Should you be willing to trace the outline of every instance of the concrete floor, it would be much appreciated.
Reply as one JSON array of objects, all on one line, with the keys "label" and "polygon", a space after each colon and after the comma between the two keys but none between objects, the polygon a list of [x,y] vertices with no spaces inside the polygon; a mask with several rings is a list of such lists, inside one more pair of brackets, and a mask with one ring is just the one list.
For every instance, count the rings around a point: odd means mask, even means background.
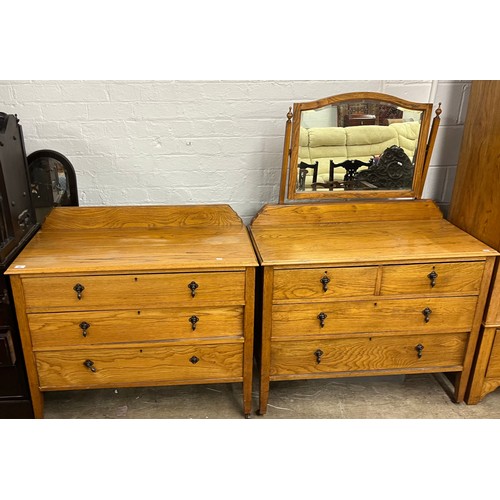
[{"label": "concrete floor", "polygon": [[[500,419],[500,389],[486,396],[480,404],[473,406],[453,403],[448,395],[450,388],[443,375],[422,374],[416,375],[272,382],[267,415],[263,416],[254,415],[258,405],[258,384],[255,380],[253,396],[254,402],[252,418],[258,419]],[[223,384],[161,387],[147,388],[128,388],[54,392],[45,393],[45,419],[242,419],[242,384]]]}]

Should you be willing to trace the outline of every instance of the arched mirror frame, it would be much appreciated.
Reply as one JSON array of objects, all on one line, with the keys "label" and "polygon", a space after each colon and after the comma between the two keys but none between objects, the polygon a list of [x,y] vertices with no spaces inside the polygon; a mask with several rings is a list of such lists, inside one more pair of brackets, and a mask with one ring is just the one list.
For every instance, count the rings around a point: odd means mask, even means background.
[{"label": "arched mirror frame", "polygon": [[[284,145],[279,203],[283,204],[286,200],[286,192],[289,200],[317,200],[354,199],[420,198],[422,193],[440,118],[441,111],[440,104],[433,122],[431,132],[429,133],[433,104],[413,102],[387,94],[372,92],[353,92],[328,97],[313,101],[293,104],[293,114],[291,107],[287,117]],[[309,110],[313,110],[345,102],[351,102],[357,100],[368,100],[391,104],[422,113],[420,133],[417,144],[417,154],[415,160],[412,188],[408,190],[385,190],[367,191],[363,190],[335,191],[297,191],[299,136],[300,132],[301,112]]]}]

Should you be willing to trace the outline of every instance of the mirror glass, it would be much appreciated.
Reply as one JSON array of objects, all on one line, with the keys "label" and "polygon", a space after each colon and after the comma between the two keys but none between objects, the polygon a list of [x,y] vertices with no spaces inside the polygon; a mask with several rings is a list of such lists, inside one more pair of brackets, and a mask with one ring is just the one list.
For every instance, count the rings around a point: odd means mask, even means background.
[{"label": "mirror glass", "polygon": [[311,102],[294,105],[288,183],[288,198],[341,197],[345,198],[372,197],[414,197],[419,183],[424,159],[426,142],[432,104],[413,103],[382,94],[356,93],[333,97]]}]

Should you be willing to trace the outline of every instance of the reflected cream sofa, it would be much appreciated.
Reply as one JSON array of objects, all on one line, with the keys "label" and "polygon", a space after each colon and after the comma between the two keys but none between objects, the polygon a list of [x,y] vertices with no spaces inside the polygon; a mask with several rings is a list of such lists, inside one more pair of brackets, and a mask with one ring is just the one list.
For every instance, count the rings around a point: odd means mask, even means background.
[{"label": "reflected cream sofa", "polygon": [[[411,160],[413,160],[420,130],[420,122],[401,122],[383,126],[372,125],[348,127],[319,127],[306,129],[301,126],[299,140],[299,155],[298,162],[313,164],[318,160],[318,183],[328,182],[329,174],[330,160],[337,164],[349,159],[357,159],[367,163],[373,156],[380,155],[390,146],[396,145],[402,148]],[[336,168],[334,172],[334,180],[343,181],[345,173],[344,168]],[[309,169],[306,179],[306,187],[310,187],[312,180],[312,169]],[[362,167],[361,170],[368,167]]]}]

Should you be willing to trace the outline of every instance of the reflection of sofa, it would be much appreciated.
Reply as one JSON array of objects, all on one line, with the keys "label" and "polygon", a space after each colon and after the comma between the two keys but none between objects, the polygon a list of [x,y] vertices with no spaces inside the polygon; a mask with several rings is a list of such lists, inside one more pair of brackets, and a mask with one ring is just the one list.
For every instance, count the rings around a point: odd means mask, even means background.
[{"label": "reflection of sofa", "polygon": [[[318,182],[328,182],[330,160],[337,164],[349,159],[357,159],[367,163],[373,156],[382,154],[387,148],[393,145],[401,147],[412,161],[414,156],[420,129],[420,122],[402,122],[400,123],[393,123],[387,126],[377,126],[333,127],[301,128],[299,140],[299,155],[298,162],[304,162],[310,164],[318,163]],[[334,180],[342,181],[345,173],[344,168],[335,168]],[[309,169],[306,179],[306,186],[310,186],[312,179],[312,169]],[[368,167],[362,167],[361,170]]]}]

